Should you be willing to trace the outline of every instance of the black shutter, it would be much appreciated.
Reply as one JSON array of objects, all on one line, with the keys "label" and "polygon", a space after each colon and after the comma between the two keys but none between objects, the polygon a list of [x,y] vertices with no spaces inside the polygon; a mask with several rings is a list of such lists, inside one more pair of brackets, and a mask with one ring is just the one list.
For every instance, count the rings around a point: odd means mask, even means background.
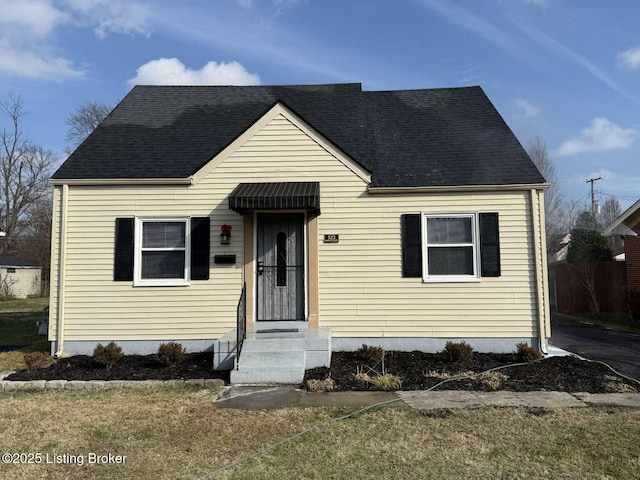
[{"label": "black shutter", "polygon": [[209,217],[193,217],[191,220],[191,280],[209,280],[210,249],[210,221]]},{"label": "black shutter", "polygon": [[422,250],[420,214],[406,214],[401,216],[402,232],[402,277],[422,277]]},{"label": "black shutter", "polygon": [[114,275],[114,281],[133,281],[134,252],[134,218],[116,218],[115,229]]},{"label": "black shutter", "polygon": [[499,277],[501,274],[500,255],[499,236],[499,230],[498,213],[479,213],[480,233],[481,277]]}]

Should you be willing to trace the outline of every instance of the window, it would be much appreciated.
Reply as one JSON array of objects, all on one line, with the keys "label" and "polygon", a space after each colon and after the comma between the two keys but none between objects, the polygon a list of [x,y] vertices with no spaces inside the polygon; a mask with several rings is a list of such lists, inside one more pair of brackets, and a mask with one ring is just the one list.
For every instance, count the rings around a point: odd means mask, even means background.
[{"label": "window", "polygon": [[478,278],[477,258],[476,223],[476,214],[455,214],[453,215],[424,215],[423,227],[425,232],[422,237],[425,241],[424,248],[424,266],[424,281],[472,281]]},{"label": "window", "polygon": [[9,267],[8,269],[7,267],[7,274],[15,274],[16,272],[16,268]]},{"label": "window", "polygon": [[187,285],[189,281],[189,223],[188,219],[138,219],[136,221],[135,253],[136,257],[135,266],[135,285]]},{"label": "window", "polygon": [[277,236],[277,246],[276,250],[277,260],[277,286],[286,286],[287,282],[287,235],[283,232],[279,232]]}]

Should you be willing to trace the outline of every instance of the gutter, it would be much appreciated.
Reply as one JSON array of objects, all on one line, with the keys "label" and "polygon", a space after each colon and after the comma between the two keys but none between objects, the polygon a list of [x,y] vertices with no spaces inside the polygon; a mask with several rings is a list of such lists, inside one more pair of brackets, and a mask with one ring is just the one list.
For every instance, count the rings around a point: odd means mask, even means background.
[{"label": "gutter", "polygon": [[541,205],[541,200],[543,201],[544,195],[541,190],[539,195],[536,189],[530,189],[531,211],[531,217],[533,230],[534,244],[534,260],[536,280],[537,311],[538,321],[539,347],[543,354],[548,354],[547,341],[547,334],[545,326],[545,319],[548,318],[548,302],[545,300],[543,284],[546,284],[546,272],[547,268],[546,261],[546,241],[542,235],[544,228],[544,209]]},{"label": "gutter", "polygon": [[68,205],[69,185],[64,183],[62,190],[60,224],[58,275],[58,293],[57,316],[57,350],[54,355],[55,359],[64,355],[64,311],[66,264],[67,221],[68,211]]}]

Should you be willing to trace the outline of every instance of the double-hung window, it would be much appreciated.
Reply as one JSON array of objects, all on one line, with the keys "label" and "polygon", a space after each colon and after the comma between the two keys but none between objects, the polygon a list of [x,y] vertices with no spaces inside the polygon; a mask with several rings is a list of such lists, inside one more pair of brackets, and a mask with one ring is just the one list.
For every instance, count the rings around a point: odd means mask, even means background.
[{"label": "double-hung window", "polygon": [[423,218],[423,235],[424,243],[423,266],[424,280],[429,282],[438,281],[472,281],[478,278],[477,253],[476,214],[458,214],[436,215],[425,214]]},{"label": "double-hung window", "polygon": [[189,235],[190,227],[188,218],[155,219],[137,218],[136,223],[135,253],[136,257],[134,274],[135,273],[135,285],[187,285],[189,281],[190,249]]}]

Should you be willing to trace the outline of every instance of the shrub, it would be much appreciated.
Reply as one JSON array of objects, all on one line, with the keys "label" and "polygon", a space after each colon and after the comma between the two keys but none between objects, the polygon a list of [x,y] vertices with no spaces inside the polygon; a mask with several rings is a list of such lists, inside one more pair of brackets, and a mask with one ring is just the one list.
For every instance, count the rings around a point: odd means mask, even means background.
[{"label": "shrub", "polygon": [[123,352],[121,347],[116,344],[116,343],[112,341],[105,346],[99,343],[95,348],[93,352],[93,358],[98,362],[106,366],[107,369],[111,369],[123,356]]},{"label": "shrub", "polygon": [[30,352],[24,354],[24,360],[28,370],[31,371],[38,369],[46,368],[55,363],[55,360],[48,354],[44,352]]},{"label": "shrub", "polygon": [[481,375],[477,379],[481,386],[482,386],[488,390],[493,391],[497,390],[502,387],[503,383],[510,377],[502,373],[493,371],[495,372],[486,372]]},{"label": "shrub", "polygon": [[159,346],[157,357],[160,362],[168,366],[175,366],[183,362],[185,358],[185,349],[180,343],[174,342],[170,342],[168,343],[164,343]]},{"label": "shrub", "polygon": [[354,377],[358,380],[363,381],[369,383],[373,385],[380,390],[390,391],[391,390],[398,390],[401,386],[402,382],[401,378],[395,375],[390,374],[371,376],[365,373],[359,373]]},{"label": "shrub", "polygon": [[443,353],[448,357],[449,361],[456,362],[464,363],[468,363],[472,361],[473,357],[473,347],[465,341],[459,342],[454,342],[448,341],[445,346]]},{"label": "shrub", "polygon": [[476,375],[474,371],[470,371],[470,370],[457,373],[440,372],[432,370],[427,370],[423,372],[425,377],[430,378],[435,378],[443,380],[453,378],[472,377]]},{"label": "shrub", "polygon": [[541,359],[543,357],[542,353],[538,350],[530,346],[525,342],[516,344],[516,354],[522,362],[530,362]]},{"label": "shrub", "polygon": [[323,380],[311,379],[307,380],[307,390],[313,392],[329,392],[335,390],[336,386],[335,381],[330,377]]},{"label": "shrub", "polygon": [[368,360],[377,362],[381,362],[384,359],[385,353],[384,349],[380,346],[371,346],[363,344],[358,351],[358,353],[364,360]]}]

